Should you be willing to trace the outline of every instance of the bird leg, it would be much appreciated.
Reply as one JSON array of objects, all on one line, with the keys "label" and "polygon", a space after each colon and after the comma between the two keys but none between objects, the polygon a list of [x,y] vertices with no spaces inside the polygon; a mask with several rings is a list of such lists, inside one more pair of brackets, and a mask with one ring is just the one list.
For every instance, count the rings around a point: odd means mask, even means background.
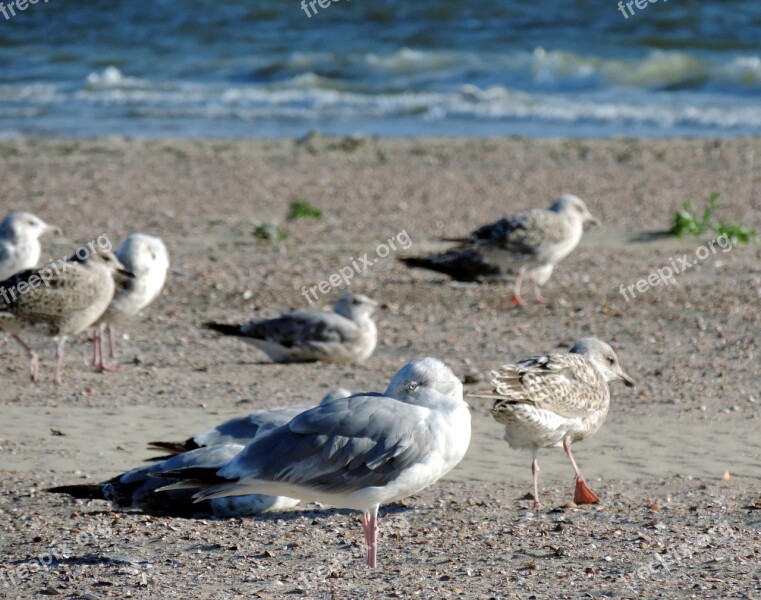
[{"label": "bird leg", "polygon": [[521,286],[525,271],[525,269],[521,268],[516,279],[513,295],[510,302],[511,305],[519,306],[524,307],[525,303],[520,294]]},{"label": "bird leg", "polygon": [[541,504],[539,500],[538,483],[538,476],[540,469],[539,470],[538,460],[535,455],[532,462],[532,466],[533,488],[534,500],[533,509],[537,510],[541,508]]},{"label": "bird leg", "polygon": [[[107,364],[104,359],[103,350],[104,325],[97,326],[93,335],[94,350],[93,355],[92,366],[103,372],[115,372],[119,371],[119,367],[116,365]],[[109,337],[109,347],[111,347],[110,340],[110,334]],[[108,328],[104,330],[108,333]]]},{"label": "bird leg", "polygon": [[547,300],[542,295],[538,284],[536,281],[534,276],[532,275],[530,279],[532,286],[533,291],[536,301],[541,304],[546,304]]},{"label": "bird leg", "polygon": [[55,382],[57,386],[62,386],[62,370],[63,350],[66,339],[66,336],[61,336],[58,343],[56,353]]},{"label": "bird leg", "polygon": [[378,534],[377,520],[378,504],[369,510],[364,512],[362,524],[365,540],[365,553],[367,566],[371,568],[376,568],[377,564],[376,558],[377,546],[377,532]]},{"label": "bird leg", "polygon": [[30,348],[18,335],[12,333],[11,337],[23,348],[30,360],[30,372],[32,381],[36,383],[38,382],[39,372],[39,355]]},{"label": "bird leg", "polygon": [[599,502],[599,498],[587,485],[572,454],[570,446],[570,439],[567,435],[563,441],[563,447],[572,464],[576,477],[576,484],[574,496],[574,503],[579,504],[595,504]]}]

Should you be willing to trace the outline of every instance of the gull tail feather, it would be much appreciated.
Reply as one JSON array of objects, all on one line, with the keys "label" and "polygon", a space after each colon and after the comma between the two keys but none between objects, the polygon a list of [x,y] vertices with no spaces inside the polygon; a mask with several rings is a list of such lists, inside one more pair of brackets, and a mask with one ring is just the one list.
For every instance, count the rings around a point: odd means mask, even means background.
[{"label": "gull tail feather", "polygon": [[44,491],[50,493],[58,493],[67,494],[75,498],[84,499],[91,499],[106,500],[103,492],[103,488],[102,484],[80,484],[76,485],[67,485],[49,488]]},{"label": "gull tail feather", "polygon": [[213,322],[205,322],[202,327],[209,329],[219,332],[226,335],[240,336],[243,335],[241,330],[241,326],[237,324],[229,324]]}]

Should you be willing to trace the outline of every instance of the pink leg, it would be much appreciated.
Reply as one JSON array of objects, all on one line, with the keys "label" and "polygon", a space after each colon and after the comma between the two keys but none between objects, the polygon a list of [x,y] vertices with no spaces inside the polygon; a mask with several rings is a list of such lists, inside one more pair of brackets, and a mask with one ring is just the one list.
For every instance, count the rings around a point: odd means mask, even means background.
[{"label": "pink leg", "polygon": [[366,563],[369,568],[376,568],[377,564],[377,520],[378,504],[371,509],[364,512],[362,524],[365,540],[365,545]]},{"label": "pink leg", "polygon": [[525,302],[522,298],[520,294],[521,287],[525,269],[521,268],[515,283],[515,286],[512,298],[511,299],[511,304],[518,306],[525,306]]},{"label": "pink leg", "polygon": [[599,502],[599,498],[588,486],[571,452],[569,437],[566,436],[563,441],[563,447],[573,466],[576,477],[576,484],[574,496],[574,502],[577,504],[595,504]]},{"label": "pink leg", "polygon": [[17,334],[12,334],[12,338],[23,348],[30,360],[30,371],[32,382],[38,382],[39,370],[39,358],[36,352],[34,352]]},{"label": "pink leg", "polygon": [[547,303],[547,301],[541,294],[539,286],[535,279],[532,275],[530,279],[531,281],[532,287],[534,294],[534,296],[537,302],[543,304]]},{"label": "pink leg", "polygon": [[118,366],[107,364],[104,359],[103,346],[104,330],[108,331],[103,324],[97,326],[93,337],[94,349],[92,365],[102,372],[115,372],[119,370]]},{"label": "pink leg", "polygon": [[538,476],[540,469],[539,470],[538,460],[535,455],[532,462],[532,472],[533,484],[534,502],[533,507],[536,511],[541,508],[541,504],[539,500],[538,483]]},{"label": "pink leg", "polygon": [[66,340],[66,336],[61,336],[57,346],[56,357],[55,380],[56,385],[61,386],[62,384],[62,371],[63,349]]}]

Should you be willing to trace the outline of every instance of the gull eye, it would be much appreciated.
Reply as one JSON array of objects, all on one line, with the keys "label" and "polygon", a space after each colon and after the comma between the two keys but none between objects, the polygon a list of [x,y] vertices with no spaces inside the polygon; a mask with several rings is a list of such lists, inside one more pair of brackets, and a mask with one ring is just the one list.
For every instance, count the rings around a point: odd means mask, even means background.
[{"label": "gull eye", "polygon": [[615,363],[615,359],[612,357],[608,357],[608,362],[610,365],[614,365]]},{"label": "gull eye", "polygon": [[405,391],[409,392],[414,391],[419,388],[419,383],[415,381],[414,381],[410,383],[405,387]]}]

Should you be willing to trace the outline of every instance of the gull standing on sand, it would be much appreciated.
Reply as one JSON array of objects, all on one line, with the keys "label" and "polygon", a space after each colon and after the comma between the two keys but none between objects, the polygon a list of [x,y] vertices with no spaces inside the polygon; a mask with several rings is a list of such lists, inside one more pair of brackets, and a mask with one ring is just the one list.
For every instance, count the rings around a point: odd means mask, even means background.
[{"label": "gull standing on sand", "polygon": [[34,214],[23,212],[11,212],[0,223],[0,281],[4,281],[18,272],[35,268],[38,264],[41,253],[41,247],[39,239],[44,233],[61,233],[60,228],[47,224]]},{"label": "gull standing on sand", "polygon": [[361,363],[371,356],[377,344],[377,329],[372,317],[378,303],[363,294],[347,294],[338,299],[332,312],[304,310],[285,313],[278,318],[267,320],[255,320],[243,325],[208,322],[204,326],[227,335],[237,336],[263,351],[275,362],[310,362],[319,361],[335,363]]},{"label": "gull standing on sand", "polygon": [[154,301],[163,289],[169,268],[169,256],[166,247],[160,238],[138,233],[133,233],[126,237],[116,249],[115,255],[124,266],[134,277],[117,277],[114,296],[106,311],[97,322],[93,338],[93,365],[103,371],[115,371],[117,367],[105,363],[103,351],[103,335],[107,334],[110,359],[114,357],[113,337],[115,325],[123,325]]},{"label": "gull standing on sand", "polygon": [[[84,245],[85,259],[76,258],[79,253],[67,261],[52,267],[23,271],[0,283],[0,329],[17,336],[22,330],[33,328],[58,339],[55,378],[56,384],[61,385],[61,368],[65,341],[68,335],[76,335],[91,326],[105,311],[114,294],[114,274],[119,272],[125,276],[129,275],[115,256],[108,250],[89,251]],[[25,342],[17,338],[31,359],[31,374],[34,381],[38,378],[38,357]]]},{"label": "gull standing on sand", "polygon": [[[196,490],[186,489],[157,492],[156,489],[176,483],[178,479],[152,477],[156,473],[189,468],[220,469],[236,456],[251,440],[287,423],[293,418],[311,407],[296,405],[256,410],[243,417],[230,419],[183,442],[150,442],[148,448],[169,454],[150,459],[151,465],[138,467],[102,483],[65,485],[45,490],[52,493],[64,493],[80,499],[109,500],[115,509],[138,509],[151,514],[185,517],[207,514],[219,517],[235,517],[255,515],[294,507],[299,503],[297,499],[259,494],[212,499],[196,504],[192,497]],[[328,394],[321,400],[321,404],[352,395],[350,391],[339,388]]]},{"label": "gull standing on sand", "polygon": [[511,303],[520,306],[526,305],[520,293],[523,279],[529,277],[536,301],[544,303],[539,287],[548,281],[556,264],[571,253],[581,240],[585,223],[600,225],[581,199],[571,194],[565,194],[559,198],[547,209],[535,209],[509,216],[475,230],[463,241],[464,245],[444,253],[427,257],[409,257],[400,259],[407,265],[442,272],[459,281],[476,281],[484,279],[500,279],[517,271],[517,277]]},{"label": "gull standing on sand", "polygon": [[635,383],[621,368],[617,356],[610,346],[595,338],[584,338],[575,343],[569,354],[554,354],[531,357],[516,364],[506,365],[492,371],[493,394],[480,397],[496,398],[491,412],[495,420],[505,425],[505,438],[511,448],[531,450],[532,454],[534,508],[539,509],[538,478],[539,469],[537,457],[539,449],[562,446],[572,464],[576,477],[575,504],[596,503],[600,500],[587,485],[571,452],[571,444],[591,436],[602,426],[608,412],[610,401],[608,382],[619,379],[631,387]]},{"label": "gull standing on sand", "polygon": [[441,361],[430,357],[408,363],[394,376],[384,394],[360,394],[326,403],[302,413],[286,424],[253,441],[227,465],[218,471],[195,469],[171,471],[160,475],[189,480],[168,489],[191,486],[207,488],[196,494],[196,500],[201,500],[254,493],[281,495],[364,511],[362,523],[365,540],[367,566],[376,567],[377,535],[377,512],[381,504],[399,500],[432,485],[461,461],[469,445],[471,432],[469,407],[463,400],[461,382]]}]

